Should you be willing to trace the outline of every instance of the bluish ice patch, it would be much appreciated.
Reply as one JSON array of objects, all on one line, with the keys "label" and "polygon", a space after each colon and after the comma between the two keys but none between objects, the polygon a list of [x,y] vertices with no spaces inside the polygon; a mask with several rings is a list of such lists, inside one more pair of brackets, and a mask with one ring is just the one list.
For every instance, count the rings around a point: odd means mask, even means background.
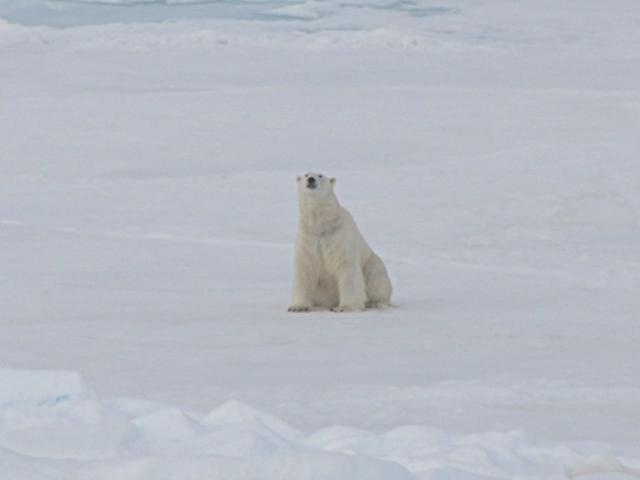
[{"label": "bluish ice patch", "polygon": [[404,12],[415,17],[428,17],[438,15],[442,15],[460,13],[460,8],[441,6],[433,6],[423,5],[425,2],[413,0],[401,0],[396,2],[391,2],[387,4],[370,4],[368,5],[364,2],[357,4],[351,4],[347,2],[341,5],[345,6],[363,8],[369,8],[381,10]]},{"label": "bluish ice patch", "polygon": [[199,0],[190,1],[170,0],[0,0],[0,18],[13,23],[31,26],[46,26],[62,28],[77,26],[116,23],[158,22],[204,18],[218,18],[267,22],[280,21],[296,22],[312,20],[340,14],[342,9],[356,8],[393,11],[416,17],[425,17],[452,13],[456,10],[445,6],[435,6],[430,2],[419,0],[382,1],[354,0],[327,2],[329,8],[321,12],[315,17],[307,18],[293,14],[281,14],[279,10],[284,7],[305,6],[306,0]]},{"label": "bluish ice patch", "polygon": [[41,406],[50,405],[56,405],[70,400],[71,399],[71,395],[67,394],[62,394],[55,397],[42,402],[39,405]]},{"label": "bluish ice patch", "polygon": [[0,0],[0,17],[10,22],[30,26],[72,27],[82,25],[92,25],[114,23],[162,22],[166,21],[205,18],[221,18],[251,20],[268,10],[288,5],[292,2],[284,1],[272,1],[265,3],[256,3],[240,1],[207,1],[175,4],[162,1],[127,3],[109,3],[66,0]]}]

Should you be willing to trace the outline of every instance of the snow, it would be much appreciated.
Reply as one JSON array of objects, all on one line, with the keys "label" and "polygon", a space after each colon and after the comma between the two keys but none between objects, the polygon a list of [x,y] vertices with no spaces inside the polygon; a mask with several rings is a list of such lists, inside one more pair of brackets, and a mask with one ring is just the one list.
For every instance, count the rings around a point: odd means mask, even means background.
[{"label": "snow", "polygon": [[[637,355],[640,272],[640,120],[639,5],[632,1],[530,2],[452,0],[438,3],[255,2],[245,11],[231,1],[200,16],[174,5],[101,6],[62,2],[30,2],[29,16],[19,1],[0,5],[0,151],[0,467],[12,479],[124,478],[469,479],[637,476],[640,390]],[[310,169],[337,176],[337,194],[388,267],[395,288],[394,309],[350,314],[287,314],[296,213],[294,176]],[[100,22],[97,12],[105,8],[129,23]]]},{"label": "snow", "polygon": [[[131,399],[106,400],[98,398],[86,388],[78,389],[79,375],[67,372],[2,369],[0,375],[3,385],[10,388],[24,401],[1,405],[0,461],[10,478],[235,478],[371,479],[450,478],[474,479],[483,478],[514,478],[524,471],[535,473],[536,478],[551,478],[563,462],[573,461],[566,474],[573,477],[604,471],[636,475],[638,471],[613,457],[605,455],[586,457],[578,451],[560,446],[543,446],[534,444],[521,432],[486,432],[478,434],[452,435],[434,427],[416,426],[398,427],[382,434],[354,428],[334,426],[306,435],[273,416],[236,401],[228,401],[204,416],[184,409]],[[36,396],[32,393],[35,380],[42,381]]]}]

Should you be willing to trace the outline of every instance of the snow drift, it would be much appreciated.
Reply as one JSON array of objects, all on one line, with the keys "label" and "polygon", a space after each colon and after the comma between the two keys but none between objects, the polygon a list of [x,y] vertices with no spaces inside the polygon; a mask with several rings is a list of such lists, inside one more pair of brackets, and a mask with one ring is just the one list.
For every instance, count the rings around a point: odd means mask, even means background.
[{"label": "snow drift", "polygon": [[132,399],[100,399],[91,393],[76,372],[0,369],[0,460],[4,474],[13,479],[92,479],[101,478],[136,479],[209,479],[384,480],[407,480],[413,478],[513,478],[525,472],[560,478],[565,464],[573,477],[602,470],[633,472],[615,459],[586,458],[577,450],[566,447],[543,448],[530,442],[519,432],[491,432],[469,435],[452,435],[436,428],[421,426],[405,426],[378,433],[342,426],[328,427],[307,435],[272,415],[235,401],[228,401],[204,415],[185,409]]}]

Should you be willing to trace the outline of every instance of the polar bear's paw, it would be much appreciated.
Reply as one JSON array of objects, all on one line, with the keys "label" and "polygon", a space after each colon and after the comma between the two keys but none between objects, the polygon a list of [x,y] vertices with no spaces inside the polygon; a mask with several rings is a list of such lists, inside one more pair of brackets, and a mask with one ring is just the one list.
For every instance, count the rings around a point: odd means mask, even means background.
[{"label": "polar bear's paw", "polygon": [[340,306],[332,307],[330,311],[339,313],[342,312],[355,312],[363,310],[364,308],[355,307],[351,306],[339,305]]},{"label": "polar bear's paw", "polygon": [[310,307],[302,305],[292,305],[288,308],[288,312],[308,312],[310,311]]},{"label": "polar bear's paw", "polygon": [[388,306],[387,305],[387,304],[380,302],[379,302],[370,301],[366,302],[365,307],[367,309],[383,309]]}]

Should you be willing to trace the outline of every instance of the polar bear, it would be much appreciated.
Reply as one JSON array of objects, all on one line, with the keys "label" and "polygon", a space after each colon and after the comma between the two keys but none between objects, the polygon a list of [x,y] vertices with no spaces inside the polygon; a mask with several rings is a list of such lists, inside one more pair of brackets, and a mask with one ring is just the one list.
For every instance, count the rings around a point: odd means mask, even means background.
[{"label": "polar bear", "polygon": [[297,177],[298,188],[299,220],[295,249],[292,303],[289,312],[307,312],[313,307],[328,308],[335,312],[353,311],[389,305],[392,291],[391,284],[384,263],[371,249],[362,236],[350,213],[340,205],[333,191],[335,179],[314,172]]}]

